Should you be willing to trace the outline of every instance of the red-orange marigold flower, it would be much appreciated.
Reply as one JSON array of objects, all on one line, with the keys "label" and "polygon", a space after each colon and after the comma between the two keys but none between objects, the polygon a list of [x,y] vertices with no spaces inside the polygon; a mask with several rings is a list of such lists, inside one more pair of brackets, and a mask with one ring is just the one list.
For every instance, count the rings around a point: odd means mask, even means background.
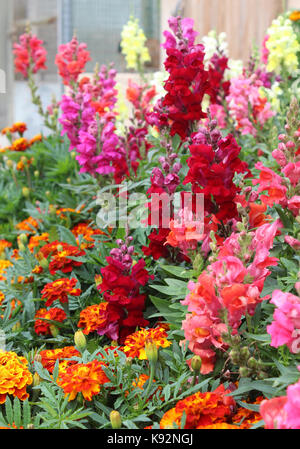
[{"label": "red-orange marigold flower", "polygon": [[145,347],[146,341],[151,339],[156,345],[157,349],[160,347],[165,348],[171,345],[171,342],[167,340],[168,336],[164,328],[154,328],[152,329],[142,329],[130,335],[125,339],[124,346],[124,353],[129,357],[137,357],[141,360],[145,360],[147,359],[145,351]]},{"label": "red-orange marigold flower", "polygon": [[185,429],[192,429],[205,428],[217,423],[228,422],[227,420],[232,416],[235,403],[234,398],[225,395],[231,392],[229,390],[225,390],[223,385],[220,385],[217,389],[212,392],[208,392],[204,393],[198,392],[178,402],[174,408],[166,412],[162,418],[160,424],[160,428],[173,428],[174,423],[180,428],[183,411],[186,415]]},{"label": "red-orange marigold flower", "polygon": [[109,381],[103,370],[103,363],[97,360],[94,360],[85,364],[84,363],[80,363],[68,366],[66,370],[59,374],[58,384],[64,390],[66,397],[69,393],[69,401],[75,399],[78,393],[82,393],[84,400],[91,401],[93,396],[99,394],[102,385]]},{"label": "red-orange marigold flower", "polygon": [[46,258],[51,254],[51,260],[49,266],[49,272],[53,275],[59,270],[64,273],[68,273],[72,271],[73,267],[82,265],[82,262],[67,258],[70,256],[73,257],[77,257],[84,256],[86,253],[75,246],[70,245],[63,242],[55,241],[45,245],[41,248],[37,254],[37,258],[41,257],[41,255]]},{"label": "red-orange marigold flower", "polygon": [[40,235],[35,235],[30,237],[28,245],[28,249],[33,253],[35,248],[40,246],[42,244],[40,243],[48,242],[49,240],[49,234],[47,233],[43,233]]},{"label": "red-orange marigold flower", "polygon": [[11,146],[11,150],[14,151],[25,151],[30,145],[27,139],[23,137],[20,137],[20,138],[13,141]]},{"label": "red-orange marigold flower", "polygon": [[78,296],[82,293],[80,288],[74,288],[77,283],[77,279],[73,278],[71,279],[65,278],[61,278],[57,280],[46,284],[42,291],[42,299],[46,299],[46,304],[45,302],[46,307],[51,306],[54,301],[58,300],[62,303],[68,303],[68,295],[74,296]]},{"label": "red-orange marigold flower", "polygon": [[23,122],[15,122],[9,129],[10,133],[14,133],[17,132],[22,135],[27,129],[27,125]]},{"label": "red-orange marigold flower", "polygon": [[[35,325],[34,323],[35,332],[39,335],[51,335],[50,326],[52,324],[44,320],[49,320],[53,321],[62,322],[67,318],[66,313],[61,309],[57,307],[55,307],[48,310],[44,308],[41,309],[37,311],[34,318],[35,318]],[[43,320],[41,318],[45,319]]]},{"label": "red-orange marigold flower", "polygon": [[36,233],[39,226],[39,222],[31,216],[17,224],[16,225],[16,229],[23,231],[27,231],[34,234]]},{"label": "red-orange marigold flower", "polygon": [[[66,346],[66,347],[49,350],[43,350],[39,353],[42,358],[41,362],[44,368],[48,370],[51,374],[52,373],[56,362],[56,360],[62,361],[67,360],[73,357],[77,357],[80,356],[80,352],[73,346]],[[72,364],[76,364],[78,362],[76,361],[71,361]]]},{"label": "red-orange marigold flower", "polygon": [[87,335],[91,332],[97,331],[97,329],[102,328],[106,324],[107,318],[107,314],[106,310],[109,302],[102,302],[102,303],[89,306],[80,312],[80,318],[78,324],[78,328],[84,328],[83,331],[84,334]]},{"label": "red-orange marigold flower", "polygon": [[26,391],[26,387],[31,384],[33,379],[31,374],[27,367],[28,363],[25,357],[18,356],[15,352],[0,351],[0,404],[3,404],[6,400],[7,395],[10,394],[18,398],[23,401],[27,399],[29,395]]}]

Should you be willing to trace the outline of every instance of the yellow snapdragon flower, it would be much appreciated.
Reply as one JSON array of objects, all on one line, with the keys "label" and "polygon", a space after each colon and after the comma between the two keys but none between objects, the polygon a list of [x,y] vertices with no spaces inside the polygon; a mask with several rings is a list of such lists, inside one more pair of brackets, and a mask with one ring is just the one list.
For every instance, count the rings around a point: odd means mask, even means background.
[{"label": "yellow snapdragon flower", "polygon": [[271,72],[273,71],[278,74],[282,73],[285,69],[292,76],[298,68],[298,61],[297,54],[300,50],[300,45],[297,39],[297,36],[293,29],[291,21],[282,16],[280,16],[273,21],[267,32],[269,38],[266,42],[266,47],[269,51],[268,59],[267,70]]},{"label": "yellow snapdragon flower", "polygon": [[121,45],[122,53],[125,57],[128,69],[140,70],[146,62],[151,60],[150,56],[149,51],[145,44],[146,42],[146,37],[143,31],[139,26],[139,21],[131,16],[127,24],[123,28],[121,35]]}]

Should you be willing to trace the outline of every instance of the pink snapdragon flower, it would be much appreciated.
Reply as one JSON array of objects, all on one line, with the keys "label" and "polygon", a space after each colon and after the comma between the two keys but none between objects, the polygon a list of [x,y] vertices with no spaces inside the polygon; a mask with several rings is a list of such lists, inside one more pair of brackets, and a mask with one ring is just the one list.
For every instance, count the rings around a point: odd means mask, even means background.
[{"label": "pink snapdragon flower", "polygon": [[290,293],[285,293],[279,290],[275,290],[272,295],[271,303],[275,304],[276,308],[273,317],[273,322],[267,326],[267,331],[271,336],[271,346],[278,347],[286,344],[291,352],[296,354],[300,352],[300,298]]},{"label": "pink snapdragon flower", "polygon": [[259,80],[255,74],[249,77],[247,77],[244,73],[236,78],[231,79],[229,94],[226,98],[227,103],[230,115],[233,117],[237,124],[237,129],[240,130],[241,134],[250,134],[256,137],[257,131],[249,117],[249,105],[251,108],[254,122],[259,126],[263,126],[269,119],[275,115],[275,111],[272,111],[270,103],[268,103],[267,99],[260,96],[259,89],[263,84],[261,80]]},{"label": "pink snapdragon flower", "polygon": [[43,45],[43,41],[38,39],[37,36],[29,32],[21,35],[19,39],[19,43],[15,43],[13,46],[13,53],[15,56],[15,71],[20,73],[26,78],[28,78],[29,73],[30,69],[33,73],[37,73],[40,70],[46,70],[47,68],[45,65],[47,52]]},{"label": "pink snapdragon flower", "polygon": [[84,70],[86,64],[90,59],[90,53],[86,50],[87,46],[84,42],[79,44],[77,38],[74,36],[70,42],[59,46],[57,56],[56,54],[55,62],[58,67],[59,73],[62,78],[64,84],[69,85],[73,82],[77,82],[79,76]]}]

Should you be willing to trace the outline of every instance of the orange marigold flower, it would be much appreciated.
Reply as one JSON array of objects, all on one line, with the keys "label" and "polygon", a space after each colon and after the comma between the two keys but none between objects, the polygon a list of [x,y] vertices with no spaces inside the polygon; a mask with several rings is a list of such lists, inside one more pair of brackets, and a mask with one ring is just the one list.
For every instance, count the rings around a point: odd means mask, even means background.
[{"label": "orange marigold flower", "polygon": [[5,298],[5,296],[1,290],[0,292],[0,306],[2,304]]},{"label": "orange marigold flower", "polygon": [[17,353],[5,351],[0,351],[0,404],[3,404],[6,400],[6,396],[10,394],[18,398],[23,401],[27,399],[29,395],[26,391],[26,387],[32,383],[33,379],[31,374],[27,367],[28,363],[25,357],[21,357],[16,354]]},{"label": "orange marigold flower", "polygon": [[4,239],[0,239],[0,254],[2,254],[4,252],[5,248],[10,248],[12,245],[12,243]]},{"label": "orange marigold flower", "polygon": [[82,393],[84,400],[91,401],[92,397],[100,393],[101,386],[109,381],[103,370],[103,363],[97,360],[94,360],[85,364],[83,363],[78,363],[67,367],[67,369],[60,373],[57,383],[64,390],[66,397],[69,393],[69,401],[75,399],[78,393]]},{"label": "orange marigold flower", "polygon": [[64,214],[64,212],[74,213],[79,214],[80,212],[80,208],[79,210],[71,208],[61,208],[57,209],[56,213],[58,217],[63,219],[67,217]]},{"label": "orange marigold flower", "polygon": [[66,346],[66,347],[49,350],[43,350],[39,353],[42,358],[41,362],[44,368],[48,370],[51,374],[52,373],[56,362],[56,360],[63,361],[68,361],[73,364],[77,364],[77,361],[69,361],[70,358],[80,356],[80,352],[73,346]]},{"label": "orange marigold flower", "polygon": [[27,231],[34,234],[36,233],[39,226],[39,222],[31,216],[29,217],[16,225],[16,228],[19,230],[23,231]]},{"label": "orange marigold flower", "polygon": [[2,259],[0,259],[0,281],[6,280],[6,277],[4,276],[2,276],[6,274],[6,269],[11,266],[13,266],[13,265],[10,261]]},{"label": "orange marigold flower", "polygon": [[174,423],[180,428],[183,411],[186,415],[185,429],[192,429],[205,428],[208,426],[218,423],[227,423],[233,413],[233,409],[235,405],[234,398],[225,395],[231,392],[229,390],[225,390],[223,385],[220,385],[217,389],[212,392],[208,392],[204,393],[198,392],[178,402],[174,408],[165,413],[160,423],[160,428],[175,428]]},{"label": "orange marigold flower", "polygon": [[40,246],[42,244],[40,243],[48,242],[49,240],[49,234],[45,232],[40,235],[35,235],[30,237],[28,245],[29,250],[33,253],[35,248]]},{"label": "orange marigold flower", "polygon": [[22,135],[27,129],[27,125],[23,122],[16,122],[11,126],[10,130],[9,128],[10,133],[14,133],[17,132]]},{"label": "orange marigold flower", "polygon": [[35,135],[31,140],[30,138],[30,145],[33,145],[35,142],[42,141],[43,138],[41,134],[39,134]]},{"label": "orange marigold flower", "polygon": [[84,328],[83,331],[84,334],[87,335],[91,332],[97,331],[98,329],[103,327],[106,323],[107,319],[107,314],[106,310],[109,302],[102,302],[102,303],[89,306],[80,312],[80,318],[78,324],[78,328]]},{"label": "orange marigold flower", "polygon": [[300,20],[300,11],[294,11],[290,14],[289,19],[292,21],[296,21]]},{"label": "orange marigold flower", "polygon": [[[262,419],[260,413],[241,407],[239,407],[237,411],[232,418],[232,423],[238,425],[240,429],[248,429],[252,427],[252,425],[258,422]],[[259,396],[253,403],[254,404],[259,404],[265,399],[263,396]],[[249,403],[249,401],[246,402]]]},{"label": "orange marigold flower", "polygon": [[57,280],[46,284],[42,291],[42,299],[47,299],[45,304],[47,307],[52,305],[55,300],[59,300],[62,303],[68,303],[68,295],[74,296],[78,296],[82,293],[80,288],[74,288],[77,283],[77,279],[73,278],[71,279],[65,278],[61,278]]},{"label": "orange marigold flower", "polygon": [[105,235],[107,234],[99,229],[94,229],[90,227],[88,223],[79,223],[71,230],[73,234],[77,239],[77,245],[79,242],[78,236],[80,235],[84,237],[82,238],[89,243],[84,243],[82,244],[82,248],[86,248],[86,247],[90,248],[93,247],[93,244],[95,240],[91,237],[94,235]]},{"label": "orange marigold flower", "polygon": [[39,266],[41,265],[36,265],[32,271],[33,274],[41,274],[43,271],[43,267]]},{"label": "orange marigold flower", "polygon": [[11,146],[11,150],[14,151],[25,151],[30,145],[27,139],[23,137],[20,137],[20,138],[13,141]]},{"label": "orange marigold flower", "polygon": [[41,248],[37,254],[38,259],[42,257],[46,258],[51,254],[51,261],[49,265],[49,272],[53,275],[59,270],[65,273],[71,272],[74,266],[79,266],[83,263],[72,259],[68,259],[68,256],[77,257],[84,256],[86,253],[75,246],[70,245],[63,242],[55,241],[45,245]]},{"label": "orange marigold flower", "polygon": [[57,307],[55,307],[48,310],[44,308],[41,309],[37,311],[34,318],[35,318],[35,322],[34,327],[36,334],[41,335],[51,335],[50,327],[51,323],[43,320],[49,320],[53,321],[62,322],[67,318],[66,313],[61,309]]},{"label": "orange marigold flower", "polygon": [[141,360],[145,360],[147,359],[145,351],[145,347],[146,341],[151,339],[156,345],[157,348],[161,347],[165,348],[171,345],[171,342],[167,340],[168,336],[164,328],[157,327],[159,328],[147,329],[142,329],[130,335],[125,339],[124,346],[124,353],[129,357],[137,357]]}]

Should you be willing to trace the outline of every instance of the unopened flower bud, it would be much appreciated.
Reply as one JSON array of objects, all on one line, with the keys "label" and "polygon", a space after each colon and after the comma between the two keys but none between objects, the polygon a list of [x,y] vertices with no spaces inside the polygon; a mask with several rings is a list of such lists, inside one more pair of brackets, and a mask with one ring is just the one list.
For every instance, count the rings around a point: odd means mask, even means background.
[{"label": "unopened flower bud", "polygon": [[25,245],[26,243],[27,245],[28,239],[28,238],[26,234],[24,233],[23,233],[19,235],[19,241]]},{"label": "unopened flower bud", "polygon": [[41,363],[42,361],[42,356],[40,354],[36,354],[34,357],[34,361]]},{"label": "unopened flower bud", "polygon": [[25,245],[21,242],[19,242],[18,245],[19,250],[22,252],[24,252],[26,249]]},{"label": "unopened flower bud", "polygon": [[191,367],[197,374],[200,371],[202,363],[202,360],[200,356],[196,355],[192,357],[191,362]]},{"label": "unopened flower bud", "polygon": [[115,410],[113,410],[110,414],[110,419],[111,425],[113,429],[120,429],[122,425],[122,421],[121,416],[119,412]]},{"label": "unopened flower bud", "polygon": [[7,168],[11,169],[11,167],[12,169],[14,164],[12,160],[8,159],[6,162],[6,164]]},{"label": "unopened flower bud", "polygon": [[77,347],[79,351],[83,351],[86,347],[86,340],[85,336],[81,330],[80,330],[76,332],[75,331],[74,338],[75,346]]},{"label": "unopened flower bud", "polygon": [[30,195],[30,189],[27,187],[23,187],[22,189],[22,193],[25,198],[28,198]]},{"label": "unopened flower bud", "polygon": [[40,266],[45,269],[47,269],[49,265],[49,264],[48,260],[44,257],[42,257],[39,261]]},{"label": "unopened flower bud", "polygon": [[252,369],[255,369],[257,366],[257,362],[255,358],[254,357],[250,357],[247,363],[248,367]]},{"label": "unopened flower bud", "polygon": [[34,176],[36,179],[39,178],[40,174],[41,173],[37,170],[34,171]]},{"label": "unopened flower bud", "polygon": [[240,353],[241,357],[244,359],[248,359],[250,356],[250,352],[248,348],[244,346],[244,347],[241,348]]},{"label": "unopened flower bud", "polygon": [[55,336],[56,338],[58,334],[59,336],[59,329],[54,325],[52,324],[49,326],[51,335],[55,338]]},{"label": "unopened flower bud", "polygon": [[41,379],[38,373],[36,371],[33,376],[33,385],[34,387],[39,385],[41,381]]},{"label": "unopened flower bud", "polygon": [[157,347],[155,343],[152,339],[147,339],[145,343],[145,350],[146,356],[150,363],[155,365],[158,359],[158,351]]},{"label": "unopened flower bud", "polygon": [[58,244],[56,248],[58,252],[62,252],[63,250],[63,246],[60,244]]},{"label": "unopened flower bud", "polygon": [[250,370],[247,367],[243,366],[239,368],[239,373],[241,377],[246,377],[250,374]]},{"label": "unopened flower bud", "polygon": [[12,328],[12,332],[16,332],[21,328],[21,324],[20,321],[17,321]]}]

